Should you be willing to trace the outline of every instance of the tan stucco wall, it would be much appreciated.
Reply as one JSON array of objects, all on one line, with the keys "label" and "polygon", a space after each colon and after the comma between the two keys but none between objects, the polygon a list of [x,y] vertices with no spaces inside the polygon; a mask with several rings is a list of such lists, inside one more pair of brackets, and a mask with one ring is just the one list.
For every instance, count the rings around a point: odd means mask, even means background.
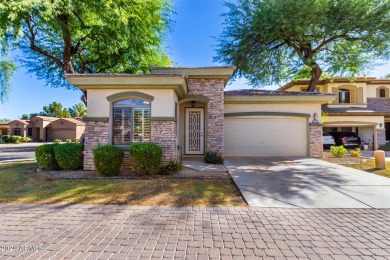
[{"label": "tan stucco wall", "polygon": [[137,90],[133,89],[129,90],[123,89],[112,89],[108,90],[100,89],[88,89],[88,117],[110,117],[110,104],[106,97],[119,93],[131,91],[139,92],[150,95],[154,97],[154,99],[151,103],[151,113],[152,117],[175,117],[174,105],[177,100],[177,96],[173,89],[141,89]]},{"label": "tan stucco wall", "polygon": [[379,95],[377,91],[377,89],[383,88],[387,89],[387,94],[389,93],[390,85],[390,84],[377,84],[373,85],[369,84],[371,85],[367,85],[367,97],[370,98],[375,98],[379,97]]},{"label": "tan stucco wall", "polygon": [[[358,125],[360,124],[355,124],[352,122],[358,122],[375,123],[377,129],[384,129],[384,117],[382,116],[329,116],[324,124],[325,127],[333,122],[346,122],[348,126],[349,125]],[[383,127],[379,127],[380,123],[382,123]]]},{"label": "tan stucco wall", "polygon": [[295,113],[299,113],[310,114],[309,122],[313,121],[313,113],[317,113],[319,123],[321,120],[321,105],[318,103],[299,103],[277,104],[266,104],[268,103],[262,104],[225,104],[224,114],[225,113],[248,112],[280,112]]}]

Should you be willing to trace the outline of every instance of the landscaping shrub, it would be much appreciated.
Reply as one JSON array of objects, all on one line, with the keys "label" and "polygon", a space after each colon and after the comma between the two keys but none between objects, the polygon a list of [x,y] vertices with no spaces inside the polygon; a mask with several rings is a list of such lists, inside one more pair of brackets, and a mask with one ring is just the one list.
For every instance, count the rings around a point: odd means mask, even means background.
[{"label": "landscaping shrub", "polygon": [[55,158],[54,147],[58,145],[55,144],[47,144],[36,147],[35,151],[35,155],[38,165],[48,170],[56,170],[60,168]]},{"label": "landscaping shrub", "polygon": [[61,144],[62,142],[62,140],[60,139],[55,139],[54,142],[56,144]]},{"label": "landscaping shrub", "polygon": [[22,137],[20,140],[20,142],[26,143],[31,141],[32,139],[28,137]]},{"label": "landscaping shrub", "polygon": [[66,139],[66,143],[72,143],[72,139]]},{"label": "landscaping shrub", "polygon": [[216,152],[210,151],[206,153],[204,157],[206,163],[213,164],[223,164],[224,160],[224,158],[219,154]]},{"label": "landscaping shrub", "polygon": [[379,148],[379,150],[390,151],[390,142],[386,143],[385,145],[381,145]]},{"label": "landscaping shrub", "polygon": [[18,136],[14,135],[10,137],[10,142],[16,144],[20,143],[23,137],[22,136]]},{"label": "landscaping shrub", "polygon": [[80,139],[75,138],[74,141],[74,143],[80,143]]},{"label": "landscaping shrub", "polygon": [[10,141],[10,136],[8,135],[5,135],[1,136],[1,139],[3,143],[9,143]]},{"label": "landscaping shrub", "polygon": [[175,173],[183,169],[183,165],[179,162],[178,161],[170,160],[167,165],[163,166],[160,167],[160,169],[159,174],[166,175],[174,174]]},{"label": "landscaping shrub", "polygon": [[353,157],[358,157],[362,156],[362,153],[360,148],[355,148],[355,149],[350,151],[350,156]]},{"label": "landscaping shrub", "polygon": [[132,157],[132,163],[133,169],[136,173],[141,174],[153,175],[158,173],[160,168],[161,161],[163,152],[161,147],[156,144],[152,143],[143,143],[141,144],[135,144],[130,146],[130,154]]},{"label": "landscaping shrub", "polygon": [[123,151],[122,149],[112,145],[100,145],[93,149],[94,163],[97,172],[105,176],[115,176],[119,174],[119,173],[123,158]]},{"label": "landscaping shrub", "polygon": [[341,158],[342,157],[348,152],[347,149],[346,149],[342,146],[331,146],[330,149],[330,151],[333,156]]},{"label": "landscaping shrub", "polygon": [[64,144],[56,145],[54,148],[55,158],[57,161],[61,169],[68,170],[77,170],[82,168],[83,164],[83,154],[84,148],[83,144],[66,143]]}]

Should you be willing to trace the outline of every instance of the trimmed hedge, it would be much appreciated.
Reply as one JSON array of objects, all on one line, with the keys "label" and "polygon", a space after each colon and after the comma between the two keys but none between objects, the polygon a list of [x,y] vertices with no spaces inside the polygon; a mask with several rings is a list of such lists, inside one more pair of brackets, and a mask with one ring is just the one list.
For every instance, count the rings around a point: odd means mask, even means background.
[{"label": "trimmed hedge", "polygon": [[132,157],[132,163],[133,169],[137,174],[141,174],[152,175],[157,174],[159,171],[163,153],[163,151],[161,147],[154,143],[143,143],[139,144],[135,144],[130,146],[130,154]]},{"label": "trimmed hedge", "polygon": [[120,168],[122,163],[124,153],[122,149],[112,145],[100,145],[93,149],[94,163],[97,172],[105,176],[115,176],[119,175]]},{"label": "trimmed hedge", "polygon": [[10,136],[10,142],[16,144],[20,143],[23,138],[22,136],[12,135],[14,136]]},{"label": "trimmed hedge", "polygon": [[36,147],[35,151],[35,155],[38,165],[48,170],[55,170],[60,169],[60,168],[55,157],[54,147],[58,145],[56,144],[47,144]]},{"label": "trimmed hedge", "polygon": [[84,148],[83,144],[68,143],[64,143],[64,144],[57,145],[54,147],[55,159],[57,160],[58,164],[61,168],[61,169],[68,170],[75,170],[82,169],[83,165],[83,154]]},{"label": "trimmed hedge", "polygon": [[10,141],[10,136],[8,135],[5,135],[1,136],[1,139],[3,143],[9,143]]}]

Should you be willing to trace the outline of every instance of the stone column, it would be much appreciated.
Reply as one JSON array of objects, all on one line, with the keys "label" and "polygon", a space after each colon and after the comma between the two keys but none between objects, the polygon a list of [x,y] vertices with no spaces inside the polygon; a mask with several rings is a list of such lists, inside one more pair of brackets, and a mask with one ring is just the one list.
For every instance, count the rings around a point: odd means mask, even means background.
[{"label": "stone column", "polygon": [[377,140],[378,148],[380,147],[378,146],[384,145],[386,142],[386,129],[377,129]]},{"label": "stone column", "polygon": [[323,141],[322,132],[323,134],[322,128],[322,124],[309,123],[309,156],[315,158],[322,158],[323,154]]},{"label": "stone column", "polygon": [[151,120],[151,142],[158,144],[163,148],[163,154],[162,163],[165,164],[171,160],[177,160],[177,146],[176,142],[177,136],[177,121],[157,120]]},{"label": "stone column", "polygon": [[97,145],[102,144],[108,144],[109,123],[105,122],[87,121],[85,131],[84,154],[84,170],[95,170],[93,159],[93,150]]}]

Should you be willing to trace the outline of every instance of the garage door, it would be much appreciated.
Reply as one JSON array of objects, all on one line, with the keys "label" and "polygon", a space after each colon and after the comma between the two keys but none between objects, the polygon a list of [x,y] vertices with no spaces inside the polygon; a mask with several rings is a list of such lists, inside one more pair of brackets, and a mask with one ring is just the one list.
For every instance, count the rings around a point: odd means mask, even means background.
[{"label": "garage door", "polygon": [[75,130],[67,129],[53,129],[52,134],[52,138],[55,139],[62,139],[60,140],[65,141],[67,139],[71,139],[73,140],[76,136]]},{"label": "garage door", "polygon": [[225,118],[224,131],[224,151],[226,156],[307,156],[307,118],[244,118]]}]

